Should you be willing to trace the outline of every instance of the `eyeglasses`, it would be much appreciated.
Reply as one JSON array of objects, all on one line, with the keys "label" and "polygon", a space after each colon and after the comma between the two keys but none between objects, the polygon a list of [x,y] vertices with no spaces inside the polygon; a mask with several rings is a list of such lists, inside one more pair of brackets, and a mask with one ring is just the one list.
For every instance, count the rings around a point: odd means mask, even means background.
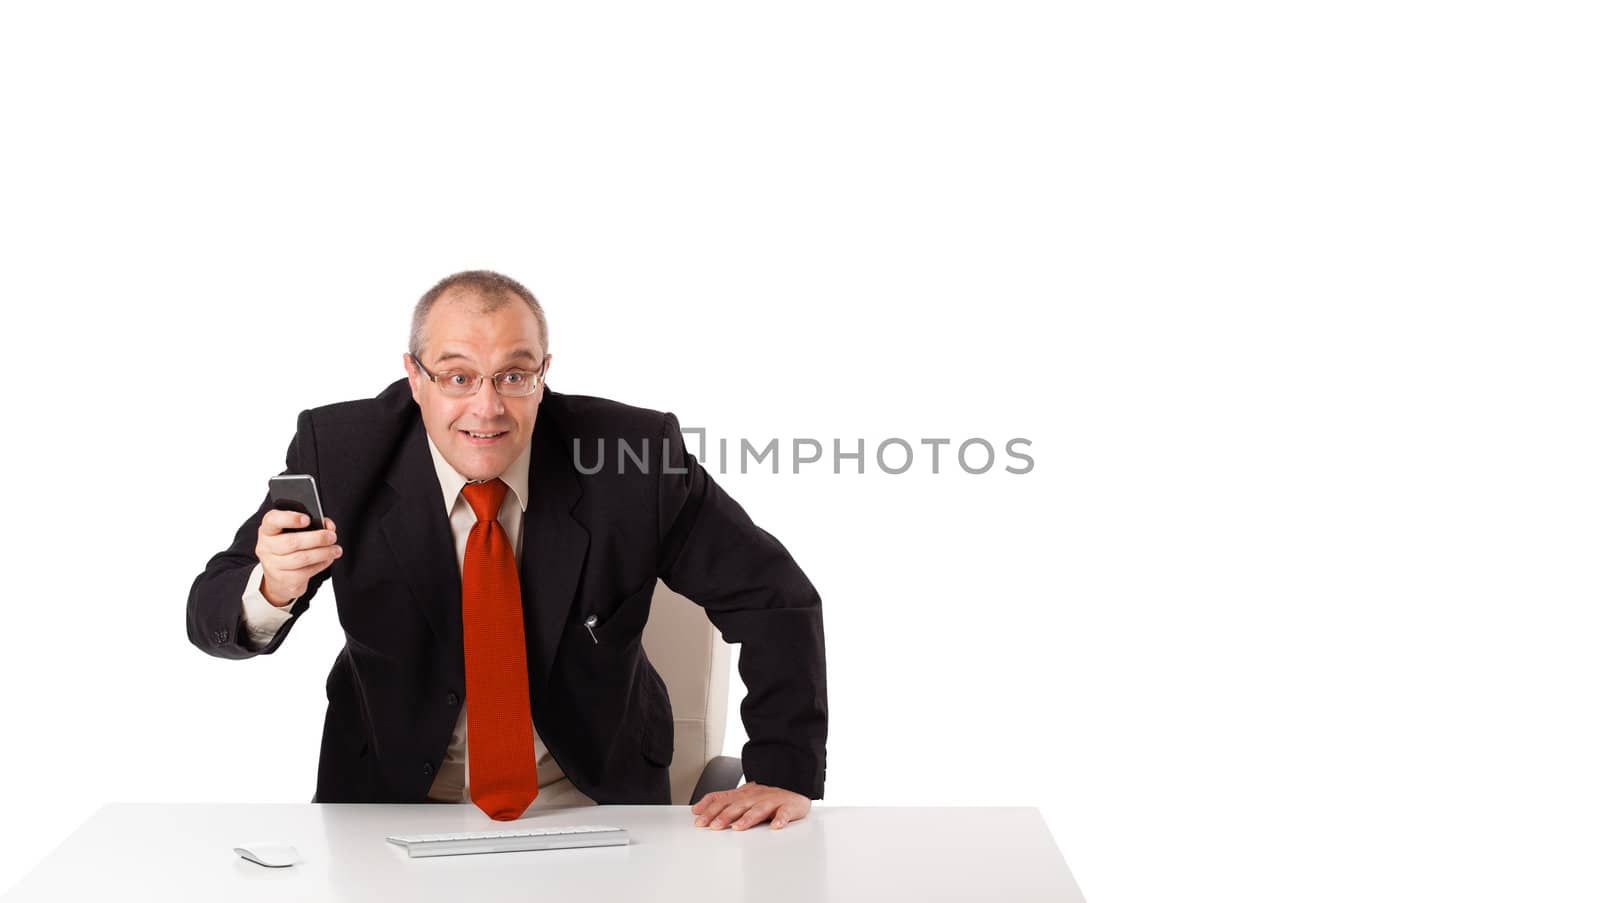
[{"label": "eyeglasses", "polygon": [[[441,371],[437,374],[431,372],[413,355],[408,355],[422,373],[435,384],[441,393],[448,397],[465,397],[476,395],[485,377],[468,371],[456,370]],[[501,396],[520,397],[532,395],[540,386],[548,359],[537,371],[522,369],[510,369],[497,372],[489,377],[494,390]]]}]

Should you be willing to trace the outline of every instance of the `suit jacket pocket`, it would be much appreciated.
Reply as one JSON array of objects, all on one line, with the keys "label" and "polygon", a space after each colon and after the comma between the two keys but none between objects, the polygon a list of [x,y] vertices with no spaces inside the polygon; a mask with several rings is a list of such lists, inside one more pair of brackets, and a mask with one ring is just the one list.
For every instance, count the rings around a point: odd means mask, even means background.
[{"label": "suit jacket pocket", "polygon": [[579,628],[593,644],[603,645],[624,646],[640,637],[647,622],[656,582],[653,578],[646,586],[629,594],[607,611],[583,611]]}]

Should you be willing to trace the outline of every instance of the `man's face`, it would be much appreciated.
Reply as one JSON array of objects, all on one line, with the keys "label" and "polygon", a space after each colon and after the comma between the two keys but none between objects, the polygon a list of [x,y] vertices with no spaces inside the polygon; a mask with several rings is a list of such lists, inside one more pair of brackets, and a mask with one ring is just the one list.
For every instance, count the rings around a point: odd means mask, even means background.
[{"label": "man's face", "polygon": [[536,318],[526,304],[516,298],[492,312],[482,312],[478,298],[472,292],[447,293],[434,304],[423,325],[422,364],[443,382],[442,373],[453,370],[484,377],[474,394],[459,398],[448,397],[405,356],[412,395],[419,408],[427,433],[448,463],[470,481],[500,477],[529,444],[544,389],[542,381],[535,393],[524,397],[501,397],[487,377],[507,369],[538,371],[545,358]]}]

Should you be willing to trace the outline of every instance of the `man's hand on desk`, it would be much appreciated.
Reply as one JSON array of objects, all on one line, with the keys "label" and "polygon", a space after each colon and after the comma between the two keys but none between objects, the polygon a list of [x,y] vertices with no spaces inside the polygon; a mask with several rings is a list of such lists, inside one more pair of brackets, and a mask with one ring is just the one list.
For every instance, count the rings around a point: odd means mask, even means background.
[{"label": "man's hand on desk", "polygon": [[786,823],[804,818],[811,807],[810,799],[797,793],[781,788],[749,782],[733,790],[708,793],[690,809],[696,815],[695,826],[710,826],[714,831],[730,825],[737,831],[758,825],[771,819],[773,829],[781,829]]}]

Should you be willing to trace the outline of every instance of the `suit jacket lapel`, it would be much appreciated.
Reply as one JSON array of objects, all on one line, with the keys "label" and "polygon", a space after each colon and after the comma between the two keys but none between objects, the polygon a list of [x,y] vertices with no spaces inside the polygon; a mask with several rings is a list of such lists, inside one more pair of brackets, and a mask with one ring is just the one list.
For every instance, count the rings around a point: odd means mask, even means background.
[{"label": "suit jacket lapel", "polygon": [[382,517],[382,528],[399,570],[411,590],[410,596],[445,649],[461,651],[462,645],[460,573],[455,560],[455,549],[436,471],[426,443],[426,432],[418,416],[400,444],[400,449],[385,478],[394,501]]},{"label": "suit jacket lapel", "polygon": [[559,396],[548,392],[535,427],[530,458],[529,502],[524,518],[519,576],[524,606],[524,622],[529,655],[530,684],[535,706],[549,673],[576,594],[579,576],[588,550],[589,532],[573,513],[583,494],[559,420],[554,409]]}]

